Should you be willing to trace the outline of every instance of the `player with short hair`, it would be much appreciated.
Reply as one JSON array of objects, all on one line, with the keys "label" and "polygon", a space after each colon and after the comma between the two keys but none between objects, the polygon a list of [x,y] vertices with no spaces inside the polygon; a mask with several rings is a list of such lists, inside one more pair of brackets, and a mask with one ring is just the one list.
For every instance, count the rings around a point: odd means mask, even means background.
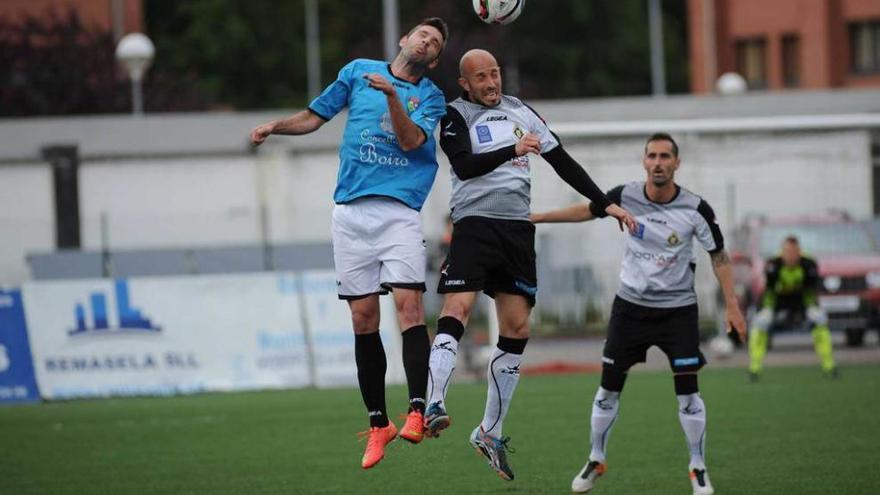
[{"label": "player with short hair", "polygon": [[837,378],[838,370],[834,363],[831,333],[828,324],[828,316],[818,303],[818,291],[820,280],[818,266],[813,259],[802,254],[797,236],[790,236],[783,240],[780,255],[767,261],[765,268],[765,289],[761,302],[761,308],[755,316],[750,335],[749,348],[750,359],[749,376],[752,381],[757,381],[763,370],[763,360],[766,354],[768,345],[768,334],[775,326],[793,320],[807,320],[811,327],[815,350],[824,373],[833,378]]},{"label": "player with short hair", "polygon": [[387,417],[385,397],[386,358],[379,332],[379,295],[392,291],[403,342],[403,361],[409,389],[409,414],[399,436],[413,443],[421,442],[424,432],[423,417],[430,347],[422,300],[425,284],[426,255],[419,212],[432,186],[438,168],[433,132],[445,113],[445,95],[423,74],[436,66],[448,39],[448,27],[442,19],[436,17],[423,20],[399,40],[400,51],[392,62],[357,59],[342,67],[337,79],[309,104],[308,108],[290,117],[256,127],[251,133],[252,144],[259,145],[271,134],[300,135],[315,131],[348,106],[349,114],[339,152],[340,160],[332,221],[333,254],[340,299],[347,300],[352,314],[358,380],[363,400],[368,411],[370,427],[362,468],[371,468],[383,458],[386,444],[396,437],[398,429]]},{"label": "player with short hair", "polygon": [[441,272],[438,292],[446,294],[430,356],[429,404],[425,416],[429,436],[434,436],[451,424],[445,405],[447,387],[454,368],[458,346],[479,290],[494,298],[499,319],[500,335],[487,369],[488,389],[484,418],[471,434],[470,443],[488,459],[490,465],[503,479],[512,480],[514,475],[506,459],[507,438],[502,436],[502,425],[519,379],[519,367],[529,335],[529,316],[537,289],[534,242],[534,226],[529,222],[530,202],[530,153],[539,154],[549,162],[559,176],[580,193],[591,199],[607,213],[634,227],[633,218],[621,208],[611,203],[579,164],[570,157],[539,115],[519,99],[502,94],[501,71],[495,58],[486,50],[471,50],[463,55],[460,64],[462,96],[449,104],[441,126],[441,146],[452,166],[451,216],[454,223],[450,248]]},{"label": "player with short hair", "polygon": [[[591,436],[592,448],[588,461],[572,482],[572,491],[581,493],[590,491],[606,469],[606,448],[610,432],[618,416],[619,400],[629,369],[637,363],[645,361],[648,348],[655,344],[667,355],[674,377],[675,392],[679,403],[679,417],[690,451],[689,473],[694,495],[707,495],[714,492],[706,470],[704,454],[706,426],[705,406],[698,389],[697,372],[707,362],[699,348],[698,308],[694,284],[695,265],[692,250],[694,237],[710,253],[714,272],[725,298],[726,320],[744,341],[746,334],[745,323],[735,297],[730,260],[724,249],[724,241],[713,211],[705,200],[675,183],[674,176],[680,164],[677,144],[669,134],[659,133],[649,136],[642,161],[648,181],[629,183],[612,189],[607,195],[610,200],[633,213],[638,221],[638,230],[627,237],[620,276],[621,283],[613,304],[602,360],[603,368],[600,387],[594,398],[591,419]],[[605,216],[604,204],[590,203],[532,215],[533,222],[582,222]]]}]

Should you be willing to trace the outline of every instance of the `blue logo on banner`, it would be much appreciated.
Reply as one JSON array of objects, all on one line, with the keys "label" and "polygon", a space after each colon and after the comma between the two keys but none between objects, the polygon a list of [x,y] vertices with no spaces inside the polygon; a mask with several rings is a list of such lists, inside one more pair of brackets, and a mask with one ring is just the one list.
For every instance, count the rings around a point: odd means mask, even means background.
[{"label": "blue logo on banner", "polygon": [[476,130],[479,143],[484,143],[491,142],[493,139],[491,135],[489,127],[485,125],[477,125]]},{"label": "blue logo on banner", "polygon": [[19,290],[8,291],[0,290],[0,403],[7,402],[28,401],[39,400],[39,395],[35,379],[31,352],[28,337],[21,294]]},{"label": "blue logo on banner", "polygon": [[89,300],[92,319],[92,327],[88,326],[86,322],[86,309],[82,303],[77,303],[74,309],[74,315],[77,327],[67,332],[71,336],[102,334],[112,331],[135,332],[158,332],[162,329],[155,325],[137,309],[131,306],[128,285],[125,279],[115,280],[116,313],[118,317],[118,327],[110,328],[107,307],[107,296],[102,292],[94,292],[89,295]]}]

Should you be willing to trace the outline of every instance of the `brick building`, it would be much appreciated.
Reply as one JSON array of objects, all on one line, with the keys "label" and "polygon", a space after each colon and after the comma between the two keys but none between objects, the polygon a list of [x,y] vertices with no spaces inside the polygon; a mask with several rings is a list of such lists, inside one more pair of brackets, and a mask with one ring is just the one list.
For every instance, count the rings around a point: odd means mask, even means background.
[{"label": "brick building", "polygon": [[745,78],[750,89],[802,89],[880,87],[880,0],[688,0],[689,37],[691,68],[691,89],[695,94],[713,91],[715,80],[724,72],[735,71]]}]

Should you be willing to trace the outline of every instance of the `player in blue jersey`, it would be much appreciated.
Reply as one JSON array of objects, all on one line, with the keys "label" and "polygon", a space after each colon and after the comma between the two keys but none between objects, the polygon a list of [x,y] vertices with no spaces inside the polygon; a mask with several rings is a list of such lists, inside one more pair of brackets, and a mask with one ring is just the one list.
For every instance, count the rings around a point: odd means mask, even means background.
[{"label": "player in blue jersey", "polygon": [[413,443],[419,443],[424,437],[423,417],[428,376],[429,343],[422,301],[425,284],[426,255],[419,212],[432,186],[438,167],[435,150],[434,130],[445,113],[445,95],[423,74],[436,66],[448,38],[448,28],[443,19],[426,18],[402,37],[399,43],[401,50],[392,62],[357,59],[342,67],[337,79],[303,110],[290,117],[255,127],[250,136],[253,145],[260,145],[270,134],[299,135],[314,132],[347,106],[349,114],[339,152],[340,160],[332,221],[332,238],[339,297],[349,302],[355,336],[355,353],[360,390],[369,415],[370,431],[361,467],[370,469],[383,458],[385,446],[398,435],[398,430],[387,416],[385,398],[386,355],[379,334],[379,295],[393,292],[399,326],[403,331],[403,361],[409,388],[409,413],[399,436]]}]

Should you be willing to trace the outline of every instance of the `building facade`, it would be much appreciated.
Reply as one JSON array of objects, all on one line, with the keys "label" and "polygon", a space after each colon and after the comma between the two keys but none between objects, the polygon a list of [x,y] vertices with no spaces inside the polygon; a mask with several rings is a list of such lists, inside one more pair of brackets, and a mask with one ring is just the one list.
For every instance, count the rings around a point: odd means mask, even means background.
[{"label": "building facade", "polygon": [[875,0],[688,0],[689,44],[691,67],[691,88],[693,93],[705,93],[713,91],[716,79],[725,72],[736,72],[744,77],[750,90],[818,89],[839,88],[880,87],[880,2]]}]

